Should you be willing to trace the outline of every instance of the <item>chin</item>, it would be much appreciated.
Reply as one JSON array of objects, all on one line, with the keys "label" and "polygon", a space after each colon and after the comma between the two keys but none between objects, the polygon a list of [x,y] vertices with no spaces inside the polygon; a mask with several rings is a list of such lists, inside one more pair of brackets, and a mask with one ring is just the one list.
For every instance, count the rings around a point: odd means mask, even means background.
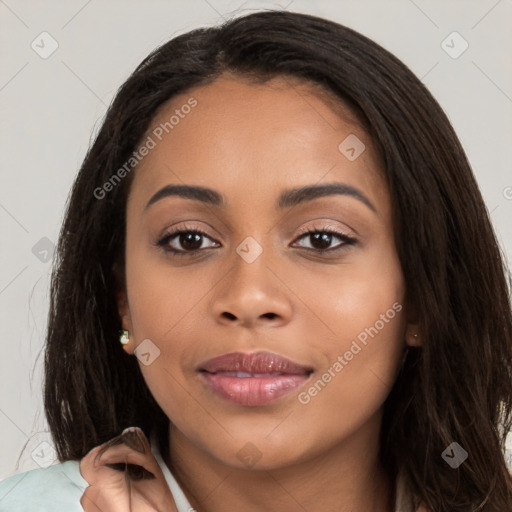
[{"label": "chin", "polygon": [[281,437],[271,440],[262,436],[257,436],[251,437],[249,435],[243,439],[234,439],[228,444],[221,446],[210,447],[210,454],[220,462],[225,465],[240,470],[263,471],[283,469],[305,461],[310,457],[314,457],[313,450],[308,450],[302,442],[290,441],[291,437],[288,437],[288,441],[286,444]]}]

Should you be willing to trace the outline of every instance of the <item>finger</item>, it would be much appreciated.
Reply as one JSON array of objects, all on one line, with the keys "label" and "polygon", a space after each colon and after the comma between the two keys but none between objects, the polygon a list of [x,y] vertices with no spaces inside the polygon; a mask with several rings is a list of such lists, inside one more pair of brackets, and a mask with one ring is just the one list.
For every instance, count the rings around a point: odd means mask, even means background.
[{"label": "finger", "polygon": [[129,487],[125,478],[123,489],[123,482],[120,486],[107,488],[101,485],[92,485],[86,488],[80,500],[80,504],[85,512],[125,512],[132,511],[130,504],[131,499]]},{"label": "finger", "polygon": [[158,468],[158,464],[151,451],[151,448],[144,434],[139,428],[132,428],[123,431],[120,435],[94,448],[81,460],[80,467],[83,477],[89,482],[89,478],[94,479],[94,473],[100,465],[112,465],[109,467],[123,471],[128,470],[134,478],[150,478],[154,476],[154,471]]},{"label": "finger", "polygon": [[[145,437],[142,432],[134,431],[134,429],[126,429],[121,434],[106,442],[90,450],[82,459],[79,464],[80,472],[89,485],[82,496],[81,503],[86,512],[113,512],[130,510],[130,492],[129,481],[126,462],[117,468],[107,466],[109,457],[113,457],[112,461],[116,463],[131,460],[135,462],[143,462],[140,460],[136,460],[131,452],[135,449],[141,451],[147,452],[149,444],[144,444]],[[125,448],[124,453],[113,453],[109,450],[115,450],[121,446]],[[102,463],[101,456],[106,454],[106,458]],[[144,469],[139,464],[135,468]],[[154,476],[145,469],[146,473]],[[129,444],[132,448],[123,443]]]},{"label": "finger", "polygon": [[130,510],[130,491],[127,476],[124,472],[115,470],[101,464],[94,466],[94,462],[96,455],[104,445],[100,445],[87,454],[80,462],[79,466],[82,477],[90,484],[85,490],[80,500],[84,512],[126,512]]},{"label": "finger", "polygon": [[[147,473],[153,474],[159,467],[154,455],[152,454],[150,445],[142,431],[127,431],[113,443],[109,443],[98,452],[94,460],[94,466],[99,463],[106,464],[113,464],[120,463],[138,465],[145,469]],[[145,474],[146,477],[152,476]]]},{"label": "finger", "polygon": [[[140,512],[148,510],[162,512],[178,512],[173,496],[162,472],[155,480],[130,480],[130,486],[133,511]],[[137,507],[133,506],[137,503]]]},{"label": "finger", "polygon": [[[120,445],[108,449],[104,453],[99,455],[94,459],[93,464],[94,468],[103,465],[108,466],[121,471],[129,470],[129,472],[134,471],[132,475],[134,479],[147,478],[154,478],[155,473],[159,467],[157,462],[153,454],[141,454],[124,445]],[[140,470],[137,472],[137,467]],[[126,467],[128,464],[129,468]]]},{"label": "finger", "polygon": [[[138,428],[125,429],[122,434],[92,449],[80,462],[80,470],[84,479],[91,485],[86,490],[81,502],[85,512],[151,511],[177,511],[171,492],[161,469],[152,453],[151,448],[144,433]],[[136,509],[133,503],[137,503]]]}]

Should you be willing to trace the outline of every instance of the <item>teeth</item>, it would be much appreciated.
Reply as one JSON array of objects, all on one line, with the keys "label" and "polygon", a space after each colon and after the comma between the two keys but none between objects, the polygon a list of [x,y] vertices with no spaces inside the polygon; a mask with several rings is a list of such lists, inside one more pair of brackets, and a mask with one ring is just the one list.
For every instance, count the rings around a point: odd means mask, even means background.
[{"label": "teeth", "polygon": [[267,373],[251,373],[238,371],[236,372],[219,372],[217,373],[226,376],[241,378],[256,378],[273,377],[283,375],[279,372]]}]

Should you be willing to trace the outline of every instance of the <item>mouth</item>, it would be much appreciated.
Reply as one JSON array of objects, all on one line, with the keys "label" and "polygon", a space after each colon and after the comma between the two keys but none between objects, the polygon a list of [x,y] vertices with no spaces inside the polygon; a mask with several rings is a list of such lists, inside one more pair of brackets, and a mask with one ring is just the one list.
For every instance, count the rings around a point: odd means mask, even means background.
[{"label": "mouth", "polygon": [[237,352],[219,356],[200,365],[198,371],[207,387],[218,396],[234,404],[249,406],[260,406],[274,401],[291,392],[305,383],[313,372],[313,368],[301,365],[279,355],[268,352],[259,352],[250,354]]}]

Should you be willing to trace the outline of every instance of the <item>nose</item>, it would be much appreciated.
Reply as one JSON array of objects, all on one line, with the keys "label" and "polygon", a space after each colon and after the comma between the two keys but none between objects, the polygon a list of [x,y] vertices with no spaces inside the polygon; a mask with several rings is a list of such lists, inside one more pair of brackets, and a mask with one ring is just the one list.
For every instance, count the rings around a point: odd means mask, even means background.
[{"label": "nose", "polygon": [[235,252],[231,269],[215,288],[211,303],[212,312],[217,322],[224,325],[234,325],[251,328],[284,326],[290,321],[292,313],[291,293],[281,280],[277,272],[268,266],[264,251],[253,263],[248,263]]}]

